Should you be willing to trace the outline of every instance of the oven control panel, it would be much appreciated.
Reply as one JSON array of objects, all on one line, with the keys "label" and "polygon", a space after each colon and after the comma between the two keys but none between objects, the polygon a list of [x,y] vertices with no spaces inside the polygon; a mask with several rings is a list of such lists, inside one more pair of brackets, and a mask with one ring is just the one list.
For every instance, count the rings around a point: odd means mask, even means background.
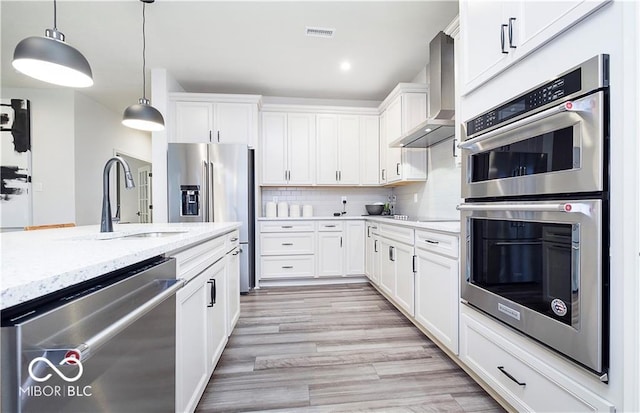
[{"label": "oven control panel", "polygon": [[578,68],[558,78],[521,95],[514,99],[473,119],[469,120],[466,124],[467,132],[467,137],[482,131],[504,123],[517,116],[530,112],[580,90],[581,88],[581,68]]}]

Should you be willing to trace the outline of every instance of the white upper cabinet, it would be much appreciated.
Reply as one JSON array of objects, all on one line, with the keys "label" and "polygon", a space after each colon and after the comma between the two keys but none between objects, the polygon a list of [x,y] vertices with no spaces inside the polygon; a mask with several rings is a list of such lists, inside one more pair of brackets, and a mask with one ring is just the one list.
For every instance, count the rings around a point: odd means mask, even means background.
[{"label": "white upper cabinet", "polygon": [[360,183],[363,185],[379,185],[379,170],[380,166],[379,155],[379,116],[360,116],[360,151]]},{"label": "white upper cabinet", "polygon": [[427,162],[426,149],[392,148],[387,145],[391,143],[426,119],[427,111],[426,93],[399,93],[389,104],[384,111],[383,115],[384,119],[384,135],[386,143],[386,148],[381,148],[381,159],[383,149],[385,153],[384,183],[392,183],[404,181],[426,181]]},{"label": "white upper cabinet", "polygon": [[[360,148],[361,144],[360,123],[360,117],[356,115],[345,115],[319,114],[316,121],[317,133],[316,149],[317,183],[323,185],[348,185],[352,186],[360,184],[360,169],[361,165]],[[377,138],[375,144],[377,145]]]},{"label": "white upper cabinet", "polygon": [[258,105],[259,97],[251,95],[227,95],[188,93],[178,93],[170,95],[171,105],[171,113],[169,117],[170,142],[191,143],[227,143],[246,144],[250,146],[256,146],[258,127]]},{"label": "white upper cabinet", "polygon": [[262,112],[262,176],[261,181],[263,185],[311,185],[315,183],[314,169],[315,157],[313,150],[315,146],[315,115],[309,114],[270,112]]},{"label": "white upper cabinet", "polygon": [[516,1],[504,1],[480,2],[473,0],[460,0],[460,27],[463,61],[462,68],[462,95],[470,92],[530,53],[542,46],[611,0],[570,0],[558,2]]}]

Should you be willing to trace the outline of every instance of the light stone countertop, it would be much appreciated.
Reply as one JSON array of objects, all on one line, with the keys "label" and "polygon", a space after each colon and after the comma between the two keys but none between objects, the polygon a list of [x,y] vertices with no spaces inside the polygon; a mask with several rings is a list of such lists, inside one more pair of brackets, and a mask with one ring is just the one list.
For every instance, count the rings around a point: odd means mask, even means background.
[{"label": "light stone countertop", "polygon": [[274,218],[260,217],[257,221],[307,221],[312,220],[316,221],[325,220],[368,220],[393,225],[398,225],[411,227],[417,229],[422,229],[433,230],[450,233],[460,234],[460,220],[430,218],[418,219],[414,219],[410,218],[406,220],[396,219],[390,216],[358,215],[351,216],[347,215],[338,217],[328,216],[298,217]]},{"label": "light stone countertop", "polygon": [[[161,224],[128,224],[114,225],[114,233],[100,233],[98,225],[68,228],[0,233],[1,256],[0,273],[0,310],[96,277],[141,261],[211,239],[240,227],[240,223],[231,223],[183,223]],[[144,232],[179,232],[168,236],[144,238],[116,238],[120,236]]]}]

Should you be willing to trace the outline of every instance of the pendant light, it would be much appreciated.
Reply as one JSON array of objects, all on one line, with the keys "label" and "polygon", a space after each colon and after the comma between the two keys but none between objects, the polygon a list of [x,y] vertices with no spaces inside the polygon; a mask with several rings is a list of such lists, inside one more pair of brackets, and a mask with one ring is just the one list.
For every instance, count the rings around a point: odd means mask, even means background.
[{"label": "pendant light", "polygon": [[161,113],[151,105],[145,94],[146,84],[145,76],[146,60],[145,16],[145,11],[146,3],[153,3],[155,0],[139,0],[143,3],[142,14],[143,62],[142,70],[143,84],[143,97],[139,99],[138,104],[133,104],[125,109],[123,117],[122,124],[130,128],[148,131],[159,131],[164,130],[164,119]]},{"label": "pendant light", "polygon": [[19,42],[15,49],[12,64],[15,69],[29,76],[42,81],[68,87],[88,87],[93,85],[92,70],[86,58],[76,49],[64,42],[65,35],[57,29],[57,7],[56,0],[54,0],[54,16],[53,29],[45,29],[45,37],[29,37]]}]

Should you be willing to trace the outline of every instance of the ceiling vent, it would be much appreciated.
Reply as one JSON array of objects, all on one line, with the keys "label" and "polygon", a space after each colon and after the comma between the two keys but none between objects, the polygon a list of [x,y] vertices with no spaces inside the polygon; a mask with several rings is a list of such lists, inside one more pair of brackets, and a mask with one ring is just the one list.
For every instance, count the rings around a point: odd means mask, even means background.
[{"label": "ceiling vent", "polygon": [[332,28],[310,27],[307,26],[305,32],[306,36],[316,37],[329,38],[333,38],[335,31],[336,30]]}]

